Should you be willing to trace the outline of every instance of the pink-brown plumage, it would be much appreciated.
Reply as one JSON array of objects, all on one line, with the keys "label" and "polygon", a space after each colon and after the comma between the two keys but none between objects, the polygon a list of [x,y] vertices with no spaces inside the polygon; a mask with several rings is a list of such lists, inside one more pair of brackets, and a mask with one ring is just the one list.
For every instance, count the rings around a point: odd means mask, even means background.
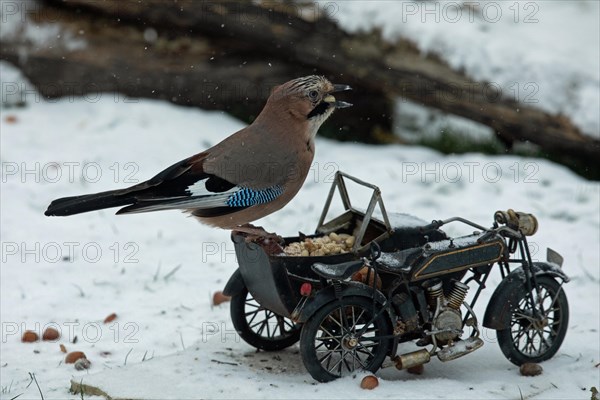
[{"label": "pink-brown plumage", "polygon": [[314,138],[319,127],[331,114],[335,108],[348,107],[348,103],[338,101],[329,93],[350,89],[345,85],[333,85],[327,79],[317,76],[310,76],[290,81],[275,88],[262,111],[252,124],[228,137],[213,147],[173,165],[149,180],[129,188],[88,195],[64,198],[52,201],[45,215],[70,215],[109,207],[126,206],[116,213],[121,214],[173,209],[188,211],[203,222],[218,227],[232,229],[268,215],[282,208],[296,195],[302,186],[310,169],[315,153]]}]

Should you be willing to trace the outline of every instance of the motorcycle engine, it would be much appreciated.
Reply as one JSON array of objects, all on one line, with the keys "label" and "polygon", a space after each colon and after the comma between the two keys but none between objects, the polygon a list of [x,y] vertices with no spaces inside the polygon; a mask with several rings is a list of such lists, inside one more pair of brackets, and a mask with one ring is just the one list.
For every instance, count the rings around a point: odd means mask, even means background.
[{"label": "motorcycle engine", "polygon": [[462,327],[462,316],[460,310],[456,310],[448,307],[442,307],[442,309],[433,321],[433,326],[435,330],[445,330],[445,332],[438,333],[435,335],[436,339],[439,344],[446,344],[448,341],[457,339]]},{"label": "motorcycle engine", "polygon": [[434,331],[442,331],[435,334],[435,338],[438,344],[442,345],[459,338],[462,331],[462,314],[460,308],[468,290],[468,286],[459,281],[455,282],[454,287],[448,296],[444,296],[442,282],[438,280],[428,281],[424,284],[427,291],[430,308],[434,313],[435,316],[432,322],[432,327]]}]

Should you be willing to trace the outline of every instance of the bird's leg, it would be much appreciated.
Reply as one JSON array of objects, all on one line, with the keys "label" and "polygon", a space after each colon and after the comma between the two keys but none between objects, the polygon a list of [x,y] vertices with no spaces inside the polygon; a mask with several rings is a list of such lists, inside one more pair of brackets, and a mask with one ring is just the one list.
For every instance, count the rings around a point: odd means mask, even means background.
[{"label": "bird's leg", "polygon": [[250,242],[267,241],[272,240],[276,243],[283,245],[285,240],[280,236],[275,233],[271,233],[266,231],[263,227],[257,227],[251,224],[244,224],[233,229],[232,234],[241,233],[246,234],[245,242]]}]

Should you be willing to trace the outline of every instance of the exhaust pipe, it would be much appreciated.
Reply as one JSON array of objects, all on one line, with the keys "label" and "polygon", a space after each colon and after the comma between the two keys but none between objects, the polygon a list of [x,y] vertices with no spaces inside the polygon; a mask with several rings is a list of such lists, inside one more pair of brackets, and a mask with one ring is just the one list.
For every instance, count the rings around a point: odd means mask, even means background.
[{"label": "exhaust pipe", "polygon": [[431,357],[430,353],[425,349],[420,350],[398,356],[395,357],[393,361],[395,362],[396,368],[400,370],[409,368],[424,364],[430,361]]}]

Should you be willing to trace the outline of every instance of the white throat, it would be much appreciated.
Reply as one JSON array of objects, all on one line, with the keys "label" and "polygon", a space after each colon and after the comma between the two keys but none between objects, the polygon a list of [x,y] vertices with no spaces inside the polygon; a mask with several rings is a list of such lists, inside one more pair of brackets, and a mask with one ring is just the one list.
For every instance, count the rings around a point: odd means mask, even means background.
[{"label": "white throat", "polygon": [[314,139],[321,125],[330,117],[334,110],[334,107],[332,107],[323,114],[314,117],[308,120],[309,128],[309,132],[311,139],[315,140]]}]

